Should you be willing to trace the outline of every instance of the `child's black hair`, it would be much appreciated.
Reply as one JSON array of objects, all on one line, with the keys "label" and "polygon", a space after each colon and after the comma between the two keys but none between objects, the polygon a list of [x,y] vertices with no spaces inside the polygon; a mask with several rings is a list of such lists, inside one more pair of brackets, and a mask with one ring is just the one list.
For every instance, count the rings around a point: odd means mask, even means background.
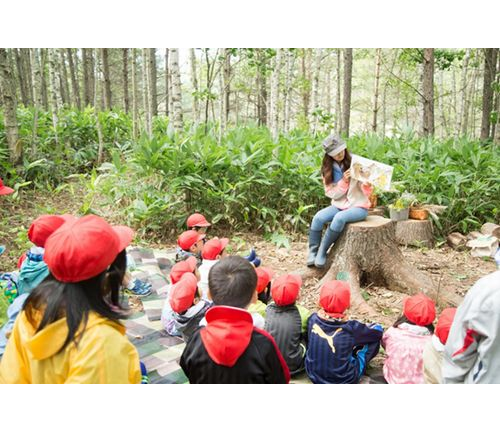
[{"label": "child's black hair", "polygon": [[265,304],[267,305],[271,297],[270,293],[271,287],[271,282],[269,282],[265,289],[261,292],[258,295],[258,300],[259,300]]},{"label": "child's black hair", "polygon": [[250,302],[257,285],[257,275],[253,266],[244,258],[237,256],[231,256],[222,259],[209,270],[209,291],[215,305],[222,305],[242,308],[246,308]]},{"label": "child's black hair", "polygon": [[[68,335],[59,352],[63,350],[67,345],[73,341],[78,345],[78,340],[76,340],[77,332],[80,340],[87,323],[89,313],[94,312],[115,322],[126,317],[126,310],[120,304],[120,290],[126,270],[126,255],[125,250],[119,253],[109,269],[90,279],[73,283],[66,283],[58,281],[50,274],[29,295],[23,307],[28,319],[36,328],[36,334],[52,323],[65,317],[68,328]],[[35,313],[43,310],[43,316],[38,324]],[[83,328],[80,333],[79,329],[83,321]]]},{"label": "child's black hair", "polygon": [[[403,314],[402,316],[401,316],[394,322],[393,327],[397,327],[401,324],[406,323],[414,325],[418,325],[411,321]],[[434,327],[432,323],[423,327],[427,328],[433,335],[434,331]]]}]

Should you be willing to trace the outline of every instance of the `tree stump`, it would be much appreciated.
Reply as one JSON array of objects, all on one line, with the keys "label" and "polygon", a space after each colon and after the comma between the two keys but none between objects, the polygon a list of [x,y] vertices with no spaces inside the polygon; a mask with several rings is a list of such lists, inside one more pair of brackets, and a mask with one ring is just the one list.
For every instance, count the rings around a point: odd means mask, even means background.
[{"label": "tree stump", "polygon": [[434,239],[432,222],[429,220],[414,220],[410,219],[403,221],[398,221],[396,224],[396,238],[399,244],[406,246],[410,245],[415,246],[421,246],[434,247]]},{"label": "tree stump", "polygon": [[368,216],[365,221],[348,224],[341,236],[330,250],[326,270],[308,269],[300,272],[304,281],[312,277],[321,278],[314,288],[317,292],[325,282],[335,279],[338,273],[342,271],[348,273],[351,290],[351,308],[361,315],[372,318],[376,317],[381,321],[378,315],[362,296],[360,286],[362,281],[383,285],[390,289],[412,295],[423,292],[441,305],[456,305],[459,300],[459,296],[438,292],[430,278],[407,263],[397,244],[395,232],[395,223],[389,219],[378,216]]}]

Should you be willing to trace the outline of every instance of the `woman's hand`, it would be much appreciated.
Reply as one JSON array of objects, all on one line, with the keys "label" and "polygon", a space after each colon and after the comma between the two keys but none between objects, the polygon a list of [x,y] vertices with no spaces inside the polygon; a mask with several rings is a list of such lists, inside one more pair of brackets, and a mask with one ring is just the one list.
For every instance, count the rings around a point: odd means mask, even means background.
[{"label": "woman's hand", "polygon": [[349,169],[345,171],[343,175],[343,180],[348,183],[350,182],[350,176],[351,178],[350,169]]}]

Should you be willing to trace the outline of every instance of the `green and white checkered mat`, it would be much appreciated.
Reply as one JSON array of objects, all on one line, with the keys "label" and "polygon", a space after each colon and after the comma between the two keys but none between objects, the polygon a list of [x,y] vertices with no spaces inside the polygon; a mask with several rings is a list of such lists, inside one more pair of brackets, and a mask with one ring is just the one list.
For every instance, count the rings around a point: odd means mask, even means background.
[{"label": "green and white checkered mat", "polygon": [[[127,251],[136,263],[130,270],[133,276],[152,285],[152,294],[141,299],[145,311],[136,313],[126,320],[127,334],[132,343],[137,347],[141,361],[146,365],[151,383],[185,383],[189,381],[178,364],[185,345],[182,339],[168,335],[161,325],[161,312],[170,283],[168,275],[172,266],[175,262],[175,250],[155,250],[139,248],[132,248]],[[361,383],[372,384],[384,382],[383,377],[377,371],[373,371],[371,375],[362,377]],[[292,379],[291,383],[302,384],[311,383],[306,374],[302,373]]]}]

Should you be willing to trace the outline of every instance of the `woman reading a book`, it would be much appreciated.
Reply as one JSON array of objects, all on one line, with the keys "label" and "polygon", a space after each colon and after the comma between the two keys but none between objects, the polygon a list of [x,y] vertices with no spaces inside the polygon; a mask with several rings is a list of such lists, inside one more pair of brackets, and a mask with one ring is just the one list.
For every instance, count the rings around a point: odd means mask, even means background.
[{"label": "woman reading a book", "polygon": [[[368,183],[363,183],[351,178],[350,166],[351,162],[351,156],[347,149],[346,143],[338,136],[331,135],[322,142],[325,153],[322,164],[321,171],[326,196],[331,198],[331,205],[317,212],[312,221],[309,233],[309,253],[306,265],[310,267],[324,268],[326,263],[328,249],[341,235],[346,223],[357,222],[366,219],[370,205],[369,197],[373,190],[373,186]],[[322,232],[325,224],[329,224],[323,237]]]}]

